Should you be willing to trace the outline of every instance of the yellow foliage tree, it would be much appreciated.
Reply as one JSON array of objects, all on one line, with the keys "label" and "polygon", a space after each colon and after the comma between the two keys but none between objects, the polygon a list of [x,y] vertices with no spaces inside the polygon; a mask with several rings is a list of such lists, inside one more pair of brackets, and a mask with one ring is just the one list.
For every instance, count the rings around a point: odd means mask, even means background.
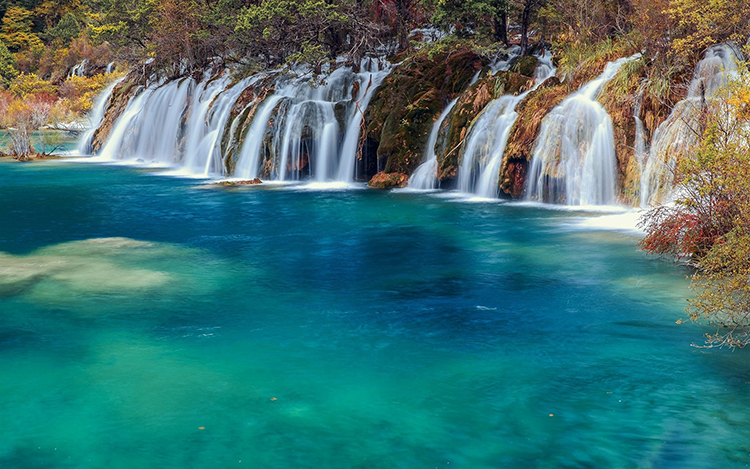
[{"label": "yellow foliage tree", "polygon": [[11,6],[7,10],[2,19],[2,26],[0,29],[0,38],[12,51],[19,51],[42,45],[40,38],[32,32],[32,12],[24,8],[17,6]]},{"label": "yellow foliage tree", "polygon": [[12,81],[9,87],[9,91],[16,96],[22,98],[34,94],[40,94],[55,95],[58,91],[58,87],[48,81],[40,79],[36,74],[24,74],[26,73],[20,75]]},{"label": "yellow foliage tree", "polygon": [[746,42],[750,33],[750,3],[746,0],[671,0],[667,12],[675,25],[676,35],[672,42],[672,50],[679,57],[689,60],[693,59],[706,48],[714,44],[731,41],[741,45]]}]

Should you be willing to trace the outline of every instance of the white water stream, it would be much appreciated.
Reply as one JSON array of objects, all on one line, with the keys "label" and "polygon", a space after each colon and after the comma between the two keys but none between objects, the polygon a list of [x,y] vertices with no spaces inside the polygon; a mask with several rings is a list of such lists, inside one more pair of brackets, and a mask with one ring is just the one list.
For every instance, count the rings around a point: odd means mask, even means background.
[{"label": "white water stream", "polygon": [[391,70],[390,65],[375,59],[364,59],[360,65],[361,73],[354,73],[350,67],[339,68],[330,74],[322,84],[312,83],[308,76],[296,79],[282,79],[277,84],[275,93],[269,96],[258,110],[244,140],[237,163],[234,177],[244,179],[260,177],[278,181],[297,180],[309,178],[317,182],[335,181],[346,182],[353,181],[364,113],[375,91]]},{"label": "white water stream", "polygon": [[543,119],[539,136],[535,144],[527,179],[527,199],[544,202],[561,203],[569,205],[611,205],[616,203],[617,165],[612,122],[610,117],[596,99],[603,86],[617,74],[622,66],[629,61],[639,58],[640,54],[607,63],[603,73],[558,105]]},{"label": "white water stream", "polygon": [[668,118],[654,132],[647,161],[641,177],[640,189],[641,195],[641,207],[645,208],[653,204],[668,202],[672,196],[674,169],[678,158],[696,146],[700,139],[700,117],[703,106],[709,103],[717,91],[729,78],[737,73],[737,53],[729,45],[721,44],[710,47],[706,52],[704,58],[698,63],[686,98],[676,104]]},{"label": "white water stream", "polygon": [[424,161],[415,171],[409,179],[408,186],[413,189],[424,190],[432,190],[437,188],[439,183],[437,172],[438,170],[438,163],[435,148],[441,127],[443,123],[459,99],[457,98],[449,103],[433,125],[425,151],[425,157]]},{"label": "white water stream", "polygon": [[518,117],[516,110],[517,105],[532,91],[537,89],[546,79],[554,75],[556,70],[551,61],[551,55],[546,52],[537,57],[539,61],[535,74],[535,81],[531,90],[515,95],[505,95],[498,98],[489,103],[471,125],[462,154],[462,158],[458,178],[458,187],[461,192],[472,194],[485,198],[497,198],[499,191],[499,178],[505,150],[511,130]]}]

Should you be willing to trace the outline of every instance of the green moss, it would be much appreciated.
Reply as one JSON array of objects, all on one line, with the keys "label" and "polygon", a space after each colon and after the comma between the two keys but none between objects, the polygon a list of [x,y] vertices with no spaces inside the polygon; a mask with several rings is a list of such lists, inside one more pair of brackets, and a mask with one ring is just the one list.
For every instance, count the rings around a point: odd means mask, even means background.
[{"label": "green moss", "polygon": [[493,76],[486,75],[462,94],[446,120],[448,122],[444,148],[442,152],[438,154],[439,164],[439,177],[445,187],[450,187],[450,180],[454,179],[457,174],[462,145],[471,124],[491,100],[498,98],[505,94],[516,94],[526,91],[532,84],[530,79],[513,72],[507,71],[497,73]]},{"label": "green moss", "polygon": [[510,70],[521,75],[528,77],[533,77],[534,75],[539,61],[537,57],[531,56],[525,56],[519,58],[512,63]]},{"label": "green moss", "polygon": [[377,157],[386,172],[411,174],[422,161],[422,153],[435,119],[451,99],[463,91],[469,84],[474,75],[484,67],[485,63],[475,52],[457,42],[448,47],[428,53],[422,51],[409,58],[388,76],[375,94],[366,112],[367,136],[378,143]]}]

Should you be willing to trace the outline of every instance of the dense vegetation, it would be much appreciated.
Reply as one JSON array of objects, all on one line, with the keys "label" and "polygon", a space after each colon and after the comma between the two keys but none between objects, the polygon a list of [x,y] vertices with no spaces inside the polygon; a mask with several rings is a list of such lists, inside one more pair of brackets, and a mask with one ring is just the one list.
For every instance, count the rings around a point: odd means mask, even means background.
[{"label": "dense vegetation", "polygon": [[740,75],[723,88],[719,96],[707,103],[698,131],[703,137],[701,143],[689,156],[679,160],[674,170],[676,199],[674,203],[653,208],[642,221],[648,233],[641,245],[648,251],[681,259],[692,264],[698,270],[693,278],[693,286],[697,293],[696,298],[690,301],[689,315],[694,322],[703,320],[717,328],[716,333],[706,335],[708,346],[744,347],[750,343],[750,211],[750,179],[746,173],[750,163],[750,83],[746,69],[741,71]]},{"label": "dense vegetation", "polygon": [[[479,57],[491,57],[516,44],[525,56],[541,45],[554,50],[560,81],[543,89],[520,106],[526,111],[515,128],[507,158],[523,160],[545,111],[586,80],[597,74],[605,62],[635,51],[643,52],[643,59],[630,64],[609,86],[605,105],[615,121],[632,119],[628,105],[636,94],[644,105],[643,117],[649,136],[683,96],[695,64],[707,46],[729,41],[743,47],[750,35],[750,2],[743,0],[166,0],[0,0],[0,127],[10,130],[13,154],[23,159],[33,152],[29,135],[39,127],[68,128],[92,108],[92,98],[119,74],[106,72],[110,68],[141,71],[143,80],[155,73],[168,78],[227,66],[244,75],[263,68],[307,64],[320,73],[339,56],[355,62],[370,52],[419,61],[453,54],[460,46]],[[743,77],[731,82],[720,98],[707,105],[701,119],[700,145],[676,165],[675,180],[681,196],[674,205],[655,208],[643,221],[648,234],[642,245],[647,251],[683,258],[698,268],[694,281],[699,296],[691,303],[691,317],[719,325],[719,333],[709,336],[709,345],[745,346],[750,342],[748,315],[750,308],[750,224],[750,183],[746,175],[750,137],[747,130],[750,88]],[[444,38],[427,46],[420,38],[426,34]],[[441,103],[430,101],[430,113],[438,112]],[[453,90],[445,89],[439,97],[453,96]]]}]

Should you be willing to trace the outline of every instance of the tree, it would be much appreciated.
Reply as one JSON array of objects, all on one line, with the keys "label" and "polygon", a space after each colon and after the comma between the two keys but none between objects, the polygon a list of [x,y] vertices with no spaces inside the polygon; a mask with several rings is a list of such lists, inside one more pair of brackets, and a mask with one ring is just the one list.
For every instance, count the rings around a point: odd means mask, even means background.
[{"label": "tree", "polygon": [[490,36],[496,41],[508,45],[508,39],[507,34],[508,0],[440,0],[436,2],[432,1],[427,3],[434,9],[432,22],[445,28],[454,28],[458,31],[468,33],[475,32]]},{"label": "tree", "polygon": [[740,44],[744,44],[750,34],[750,3],[746,0],[670,0],[669,7],[667,11],[674,23],[675,36],[672,42],[672,49],[675,54],[688,62],[692,62],[696,56],[708,47],[715,44],[730,41]]},{"label": "tree", "polygon": [[10,103],[3,117],[3,124],[6,128],[11,140],[13,157],[27,161],[34,152],[31,142],[31,134],[46,123],[53,105],[54,97],[46,94],[25,95],[24,99],[15,100]]},{"label": "tree", "polygon": [[238,17],[235,29],[240,39],[250,53],[262,56],[268,64],[283,63],[289,59],[296,62],[301,58],[319,66],[324,60],[332,58],[356,46],[358,37],[361,33],[354,27],[355,21],[351,5],[344,1],[304,0],[300,1],[286,0],[262,0],[258,4],[244,7]]},{"label": "tree", "polygon": [[80,35],[81,30],[75,15],[69,12],[64,16],[62,18],[56,26],[47,30],[45,36],[52,40],[59,39],[64,44],[69,44],[72,40]]},{"label": "tree", "polygon": [[[627,26],[625,18],[629,6],[620,4],[620,2],[608,0],[551,0],[540,10],[539,15],[551,32],[556,35],[558,42],[576,45],[601,41],[618,32],[623,32]],[[650,28],[660,31],[658,27],[649,24]],[[649,0],[651,6],[655,0]]]},{"label": "tree", "polygon": [[147,51],[154,61],[157,68],[163,70],[171,69],[173,75],[192,70],[196,66],[200,67],[206,64],[219,53],[223,41],[212,29],[211,25],[204,23],[203,19],[208,11],[205,3],[197,0],[160,0],[156,6],[155,15],[151,21],[151,30],[148,36],[148,42]]},{"label": "tree", "polygon": [[14,56],[7,48],[4,43],[0,40],[0,79],[3,85],[7,87],[13,79],[14,79],[19,75],[19,71],[17,69],[17,62]]},{"label": "tree", "polygon": [[151,32],[152,20],[156,15],[157,0],[89,0],[94,13],[91,16],[92,23],[91,28],[94,39],[101,41],[108,41],[125,49],[124,54],[136,57],[141,57],[146,48],[148,36]]},{"label": "tree", "polygon": [[521,55],[527,55],[529,52],[529,45],[528,38],[530,25],[534,16],[541,7],[545,5],[546,0],[512,0],[512,4],[520,14],[521,36],[520,41]]},{"label": "tree", "polygon": [[679,160],[675,170],[675,193],[680,194],[674,204],[657,207],[648,212],[640,223],[647,233],[640,246],[648,252],[675,256],[688,262],[696,268],[691,287],[696,291],[696,298],[691,300],[688,312],[692,321],[704,320],[717,328],[715,333],[706,335],[706,346],[744,347],[750,343],[750,182],[746,171],[750,164],[750,81],[746,69],[740,77],[730,81],[710,103],[705,113],[703,140],[694,153]]},{"label": "tree", "polygon": [[38,36],[32,32],[32,12],[24,8],[16,6],[11,6],[7,10],[2,19],[2,26],[0,29],[0,39],[7,45],[10,50],[15,51],[30,49],[35,46],[41,46],[42,43]]}]

